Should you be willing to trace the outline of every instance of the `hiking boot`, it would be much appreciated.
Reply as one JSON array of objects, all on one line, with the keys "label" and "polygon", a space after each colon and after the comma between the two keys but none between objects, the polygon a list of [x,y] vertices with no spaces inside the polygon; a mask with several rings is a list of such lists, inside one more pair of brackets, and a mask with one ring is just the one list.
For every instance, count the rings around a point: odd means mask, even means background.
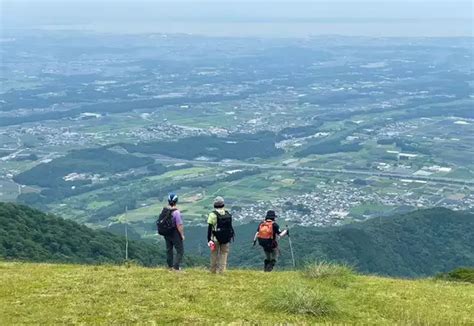
[{"label": "hiking boot", "polygon": [[264,272],[269,272],[269,267],[270,261],[268,260],[264,260]]},{"label": "hiking boot", "polygon": [[271,272],[273,269],[276,263],[276,260],[271,260],[268,265],[268,272]]}]

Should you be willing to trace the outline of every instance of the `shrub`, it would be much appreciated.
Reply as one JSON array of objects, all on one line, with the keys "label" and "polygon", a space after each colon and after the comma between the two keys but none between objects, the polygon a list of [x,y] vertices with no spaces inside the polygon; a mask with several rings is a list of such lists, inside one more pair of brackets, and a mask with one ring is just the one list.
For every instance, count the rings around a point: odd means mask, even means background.
[{"label": "shrub", "polygon": [[354,276],[354,271],[352,267],[347,265],[340,265],[332,263],[324,262],[315,262],[306,265],[302,271],[304,277],[312,279],[335,278],[348,278]]},{"label": "shrub", "polygon": [[449,272],[437,274],[436,279],[439,279],[448,281],[452,281],[465,282],[474,283],[474,268],[472,267],[460,267]]},{"label": "shrub", "polygon": [[274,311],[282,311],[287,313],[309,315],[320,317],[325,317],[336,314],[338,310],[336,306],[335,301],[331,298],[319,292],[313,290],[302,285],[293,285],[276,288],[267,294],[267,299],[265,303],[267,309],[269,305]]}]

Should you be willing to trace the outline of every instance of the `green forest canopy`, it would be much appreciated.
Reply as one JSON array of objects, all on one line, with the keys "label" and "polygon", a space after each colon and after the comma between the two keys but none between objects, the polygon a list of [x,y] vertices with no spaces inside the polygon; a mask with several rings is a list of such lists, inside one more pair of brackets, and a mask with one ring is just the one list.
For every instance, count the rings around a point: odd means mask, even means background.
[{"label": "green forest canopy", "polygon": [[[0,257],[5,259],[40,262],[58,262],[88,264],[109,263],[115,264],[124,262],[125,248],[125,238],[105,231],[93,230],[85,226],[44,213],[26,206],[9,203],[0,203]],[[164,244],[159,245],[143,241],[129,241],[129,259],[145,266],[163,265],[165,263]],[[187,264],[192,265],[196,263],[188,254]]]}]

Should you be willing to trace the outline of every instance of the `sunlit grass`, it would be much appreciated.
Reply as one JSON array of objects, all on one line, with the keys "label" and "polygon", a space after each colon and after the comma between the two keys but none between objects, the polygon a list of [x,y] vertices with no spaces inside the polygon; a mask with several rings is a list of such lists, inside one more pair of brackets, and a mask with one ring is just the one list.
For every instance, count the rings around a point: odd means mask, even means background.
[{"label": "sunlit grass", "polygon": [[[211,275],[204,269],[189,269],[182,273],[171,272],[161,268],[145,268],[137,266],[95,266],[12,263],[2,262],[0,266],[0,325],[27,324],[159,324],[165,323],[203,325],[222,323],[274,324],[279,323],[302,324],[315,324],[319,323],[391,325],[395,324],[416,325],[468,325],[474,323],[474,318],[471,313],[474,309],[474,284],[428,280],[405,280],[348,274],[347,268],[321,267],[315,275],[307,272],[278,272],[266,273],[258,271],[231,270],[223,275]],[[352,280],[343,287],[334,284],[332,280],[350,275]]]}]

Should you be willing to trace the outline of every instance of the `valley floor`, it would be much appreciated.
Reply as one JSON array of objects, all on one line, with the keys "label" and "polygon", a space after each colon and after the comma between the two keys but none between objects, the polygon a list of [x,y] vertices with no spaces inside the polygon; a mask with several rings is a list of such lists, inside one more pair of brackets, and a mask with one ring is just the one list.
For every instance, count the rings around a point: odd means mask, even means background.
[{"label": "valley floor", "polygon": [[202,269],[189,269],[182,273],[171,272],[161,268],[145,268],[134,266],[86,266],[0,262],[0,324],[114,324],[173,324],[258,323],[266,324],[285,323],[307,324],[328,323],[371,324],[375,325],[394,324],[417,325],[474,325],[474,284],[452,283],[428,279],[407,280],[355,275],[336,277],[310,278],[299,272],[276,272],[269,274],[257,271],[243,270],[230,270],[224,275],[212,275]]}]

